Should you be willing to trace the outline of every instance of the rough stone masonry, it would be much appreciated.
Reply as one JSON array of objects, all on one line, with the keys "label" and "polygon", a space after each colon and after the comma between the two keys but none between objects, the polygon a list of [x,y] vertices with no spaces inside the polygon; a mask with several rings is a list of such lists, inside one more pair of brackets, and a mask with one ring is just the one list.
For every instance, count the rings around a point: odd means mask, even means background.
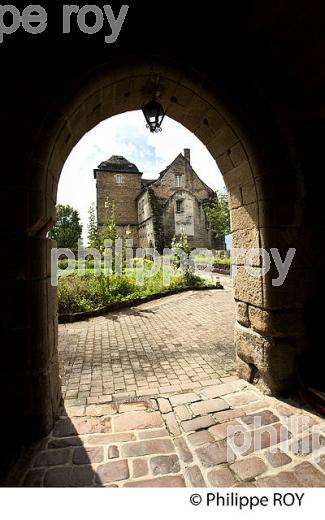
[{"label": "rough stone masonry", "polygon": [[190,247],[195,248],[224,249],[224,238],[216,239],[210,229],[205,211],[205,206],[215,195],[214,191],[203,182],[191,166],[189,149],[184,149],[184,155],[180,154],[160,173],[158,179],[147,179],[143,177],[137,166],[121,156],[114,155],[107,160],[102,162],[94,171],[97,193],[97,220],[100,227],[105,221],[108,203],[114,203],[116,217],[117,231],[122,238],[128,230],[128,237],[133,239],[133,247],[154,248],[160,253],[164,247],[170,247],[174,235],[179,236],[183,230],[187,235]]}]

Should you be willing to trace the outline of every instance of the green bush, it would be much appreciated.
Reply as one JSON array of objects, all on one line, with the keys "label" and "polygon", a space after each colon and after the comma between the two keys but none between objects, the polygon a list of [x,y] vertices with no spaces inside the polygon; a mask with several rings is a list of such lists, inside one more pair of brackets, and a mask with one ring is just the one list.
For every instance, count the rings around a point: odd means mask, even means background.
[{"label": "green bush", "polygon": [[224,258],[215,258],[213,262],[214,266],[223,265],[230,265],[231,263],[230,258],[226,258],[226,257]]},{"label": "green bush", "polygon": [[165,293],[171,290],[189,287],[200,287],[207,284],[202,278],[189,273],[177,276],[171,274],[170,283],[168,287],[164,286],[164,282],[162,270],[151,276],[145,276],[143,285],[137,285],[135,275],[114,275],[106,276],[103,274],[97,277],[89,269],[84,277],[78,276],[77,271],[68,276],[59,278],[58,288],[59,310],[59,314],[89,311],[103,307],[110,303],[132,300],[139,297],[147,296],[153,294]]},{"label": "green bush", "polygon": [[100,279],[91,275],[87,275],[83,277],[80,277],[76,275],[70,275],[72,276],[64,277],[59,279],[58,289],[59,313],[78,312],[91,310],[101,306],[103,299],[103,293]]},{"label": "green bush", "polygon": [[136,267],[144,267],[150,270],[154,262],[152,260],[145,258],[133,258],[133,266]]},{"label": "green bush", "polygon": [[133,295],[137,294],[137,290],[136,281],[134,277],[125,275],[113,275],[105,277],[107,281],[109,301],[122,301]]},{"label": "green bush", "polygon": [[[58,259],[58,269],[63,270],[67,269],[68,265],[68,258],[65,257],[65,258]],[[72,264],[76,269],[77,263],[75,260],[72,260]],[[70,262],[71,264],[71,261]]]}]

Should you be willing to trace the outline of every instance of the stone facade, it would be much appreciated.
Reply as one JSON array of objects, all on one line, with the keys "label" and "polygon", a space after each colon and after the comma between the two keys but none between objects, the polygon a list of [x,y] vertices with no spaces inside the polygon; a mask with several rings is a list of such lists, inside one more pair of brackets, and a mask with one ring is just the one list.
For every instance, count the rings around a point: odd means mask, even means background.
[{"label": "stone facade", "polygon": [[204,207],[214,195],[213,190],[203,183],[191,166],[190,161],[190,149],[184,149],[184,155],[179,154],[171,164],[163,171],[159,175],[158,179],[152,180],[144,179],[136,166],[120,156],[113,156],[107,161],[101,163],[94,173],[96,179],[97,197],[97,217],[99,226],[104,225],[107,202],[114,200],[117,229],[119,236],[125,235],[126,229],[130,229],[134,247],[153,247],[159,251],[166,247],[170,247],[174,236],[179,236],[183,229],[188,237],[189,243],[192,248],[224,248],[224,239],[216,240],[209,229],[208,223]]},{"label": "stone facade", "polygon": [[94,176],[96,180],[97,202],[97,218],[98,226],[101,227],[105,222],[108,201],[114,201],[117,232],[119,236],[124,237],[127,230],[131,232],[129,238],[133,239],[135,248],[138,244],[138,233],[137,229],[138,223],[138,217],[135,202],[135,197],[141,193],[142,186],[141,181],[141,174],[135,165],[118,156],[112,156],[109,161],[102,162],[94,172]]}]

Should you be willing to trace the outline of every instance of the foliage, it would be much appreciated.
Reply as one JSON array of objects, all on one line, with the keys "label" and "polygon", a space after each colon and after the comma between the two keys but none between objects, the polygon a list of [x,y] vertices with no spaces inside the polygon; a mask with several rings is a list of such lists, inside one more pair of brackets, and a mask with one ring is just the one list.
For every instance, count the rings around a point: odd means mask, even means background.
[{"label": "foliage", "polygon": [[[58,261],[58,269],[60,270],[64,270],[68,268],[68,262],[69,262],[68,258],[64,257],[65,258],[59,258]],[[76,268],[77,263],[74,259],[74,265]],[[71,263],[71,260],[70,261]]]},{"label": "foliage", "polygon": [[138,257],[140,258],[134,257],[132,260],[134,268],[135,267],[143,267],[146,269],[151,269],[154,263],[152,260],[144,258]]},{"label": "foliage", "polygon": [[124,274],[126,270],[126,257],[127,245],[127,241],[131,239],[132,238],[132,234],[131,230],[130,225],[128,225],[125,233],[125,237],[123,237],[122,242],[122,269]]},{"label": "foliage", "polygon": [[[181,233],[179,237],[174,236],[172,243],[172,249],[178,249],[183,251],[186,255],[188,259],[191,252],[191,249],[188,243],[188,238],[183,227],[181,229]],[[188,263],[186,263],[184,276],[190,280],[191,276],[194,276],[190,273],[195,269],[192,261],[190,266],[188,261]],[[173,261],[174,269],[178,269],[180,265],[180,258],[176,254]]]},{"label": "foliage", "polygon": [[81,277],[72,275],[67,277],[59,279],[58,289],[59,313],[86,311],[93,309],[99,306],[102,299],[102,292],[100,289],[100,281],[94,276],[87,276]]},{"label": "foliage", "polygon": [[223,188],[223,190],[217,190],[215,196],[209,205],[205,209],[210,227],[216,238],[223,237],[221,236],[227,235],[231,232],[230,227],[230,217],[228,201],[228,197],[226,192]]},{"label": "foliage", "polygon": [[188,243],[188,238],[183,228],[182,227],[181,232],[181,233],[179,237],[174,236],[172,242],[172,249],[180,249],[184,251],[187,255],[189,255],[191,251],[191,249]]},{"label": "foliage", "polygon": [[105,204],[106,210],[106,216],[104,224],[100,232],[100,248],[103,253],[104,249],[104,240],[111,240],[112,244],[112,249],[113,253],[116,239],[118,238],[116,226],[115,205],[114,201],[110,201],[107,199]]},{"label": "foliage", "polygon": [[[70,265],[72,264],[75,271],[82,267],[82,263],[77,260],[69,260],[65,257],[58,260],[58,269],[63,271],[67,269],[70,263]],[[93,259],[91,258],[86,258],[84,262],[84,268],[87,270],[93,270],[94,268],[95,263]],[[58,275],[60,276],[61,274],[59,271]]]},{"label": "foliage", "polygon": [[172,276],[169,287],[164,286],[163,274],[161,270],[152,276],[148,276],[144,278],[144,284],[140,286],[136,284],[136,278],[134,274],[128,275],[123,274],[119,276],[113,274],[107,276],[103,274],[96,276],[89,270],[85,276],[79,276],[76,272],[66,277],[59,278],[58,290],[59,308],[59,314],[88,311],[103,307],[109,303],[133,300],[133,299],[159,293],[167,293],[171,290],[189,287],[201,287],[207,284],[204,279],[191,274],[185,275]]},{"label": "foliage", "polygon": [[100,240],[98,232],[97,222],[96,221],[94,204],[92,204],[89,209],[88,214],[87,239],[88,237],[88,247],[91,248],[99,249],[100,245]]},{"label": "foliage", "polygon": [[49,234],[50,238],[56,240],[58,248],[78,249],[78,241],[81,237],[82,231],[82,226],[80,223],[80,219],[78,211],[68,205],[57,204],[56,208],[57,216],[55,226],[50,230]]},{"label": "foliage", "polygon": [[230,265],[231,263],[231,262],[230,258],[226,257],[227,258],[216,258],[213,260],[213,264],[217,266],[218,265]]}]

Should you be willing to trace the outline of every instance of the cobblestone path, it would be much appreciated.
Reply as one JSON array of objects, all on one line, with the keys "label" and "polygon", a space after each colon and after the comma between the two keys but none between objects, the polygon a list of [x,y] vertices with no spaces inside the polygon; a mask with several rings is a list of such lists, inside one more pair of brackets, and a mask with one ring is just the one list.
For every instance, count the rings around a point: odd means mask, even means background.
[{"label": "cobblestone path", "polygon": [[59,327],[59,351],[65,401],[53,431],[45,438],[26,450],[8,477],[7,486],[40,487],[292,487],[325,487],[325,421],[293,401],[283,401],[263,395],[253,386],[235,376],[233,337],[233,304],[230,285],[223,291],[192,292],[166,298],[124,311],[83,322]]},{"label": "cobblestone path", "polygon": [[106,403],[93,405],[68,407],[62,410],[61,415],[50,435],[26,451],[9,478],[7,486],[42,487],[237,487],[325,487],[324,420],[293,405],[263,395],[252,385],[229,375],[217,384],[202,386],[197,382],[196,388],[189,392],[166,393],[157,397],[140,398],[129,396],[114,398],[107,396]]},{"label": "cobblestone path", "polygon": [[63,395],[68,406],[94,404],[109,395],[133,391],[136,395],[152,395],[170,391],[189,390],[197,386],[197,382],[209,382],[235,373],[235,357],[233,339],[234,305],[230,288],[225,290],[189,292],[167,297],[129,309],[81,322],[59,326],[59,355],[61,371]]}]

